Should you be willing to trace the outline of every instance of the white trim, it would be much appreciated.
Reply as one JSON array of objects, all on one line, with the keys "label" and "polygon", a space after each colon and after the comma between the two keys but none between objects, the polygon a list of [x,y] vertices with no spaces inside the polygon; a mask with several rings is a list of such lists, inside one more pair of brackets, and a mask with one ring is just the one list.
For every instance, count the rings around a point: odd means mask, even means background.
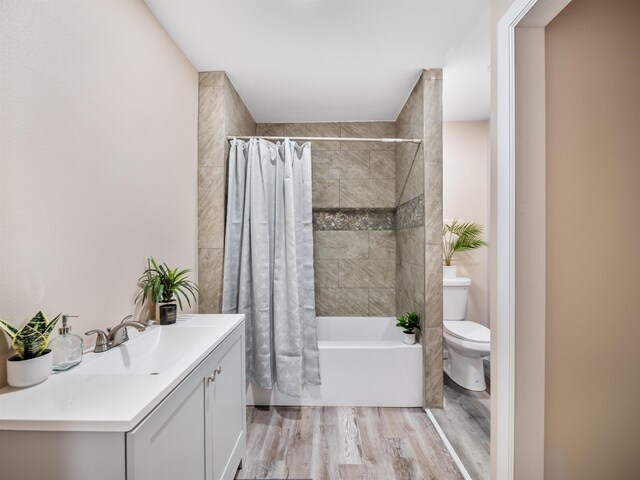
[{"label": "white trim", "polygon": [[454,448],[449,441],[446,435],[433,415],[429,409],[425,409],[426,413],[437,432],[455,463],[462,476],[464,480],[473,480],[469,474]]},{"label": "white trim", "polygon": [[[496,130],[497,134],[496,237],[496,342],[494,353],[497,360],[496,371],[496,382],[491,386],[495,397],[495,409],[492,413],[496,420],[494,457],[496,468],[496,480],[514,479],[515,391],[515,213],[515,115],[516,111],[515,80],[515,27],[544,27],[572,0],[516,0],[498,23],[497,68],[497,109]],[[527,432],[519,432],[523,439]]]}]

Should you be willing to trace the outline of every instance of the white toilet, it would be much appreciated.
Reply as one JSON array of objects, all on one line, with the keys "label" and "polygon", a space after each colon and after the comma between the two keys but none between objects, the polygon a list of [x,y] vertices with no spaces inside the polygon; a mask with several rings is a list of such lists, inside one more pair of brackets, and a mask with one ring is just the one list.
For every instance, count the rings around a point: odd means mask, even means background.
[{"label": "white toilet", "polygon": [[490,355],[490,330],[486,327],[474,322],[465,320],[467,311],[468,291],[472,281],[464,276],[450,279],[443,279],[443,334],[445,342],[445,357],[443,365],[444,370],[452,380],[462,387],[474,391],[482,391],[486,389],[483,364],[482,358]]}]

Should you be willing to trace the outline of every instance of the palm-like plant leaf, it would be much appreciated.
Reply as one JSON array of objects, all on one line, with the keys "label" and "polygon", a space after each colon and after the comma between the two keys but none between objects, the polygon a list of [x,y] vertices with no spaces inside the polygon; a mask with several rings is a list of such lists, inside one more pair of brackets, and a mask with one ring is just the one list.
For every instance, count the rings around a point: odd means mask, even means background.
[{"label": "palm-like plant leaf", "polygon": [[443,229],[443,259],[444,265],[449,266],[452,264],[454,253],[467,251],[479,248],[488,244],[482,239],[483,225],[472,222],[461,222],[454,220],[449,224],[444,224]]},{"label": "palm-like plant leaf", "polygon": [[147,268],[143,273],[139,280],[141,290],[136,297],[136,301],[141,299],[143,305],[149,296],[153,303],[158,303],[171,301],[175,298],[181,310],[182,308],[182,301],[186,300],[189,306],[191,306],[189,295],[197,302],[196,293],[199,291],[197,286],[193,281],[186,279],[191,270],[187,269],[181,270],[177,268],[173,269],[169,267],[166,263],[158,264],[152,256],[147,261]]}]

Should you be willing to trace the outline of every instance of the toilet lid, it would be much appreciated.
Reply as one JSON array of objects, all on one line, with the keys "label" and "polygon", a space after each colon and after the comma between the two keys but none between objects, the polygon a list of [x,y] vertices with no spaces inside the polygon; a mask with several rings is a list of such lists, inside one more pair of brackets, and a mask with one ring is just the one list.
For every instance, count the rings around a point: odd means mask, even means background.
[{"label": "toilet lid", "polygon": [[490,330],[484,326],[474,322],[464,320],[466,321],[443,321],[445,331],[449,334],[460,339],[480,343],[490,343]]}]

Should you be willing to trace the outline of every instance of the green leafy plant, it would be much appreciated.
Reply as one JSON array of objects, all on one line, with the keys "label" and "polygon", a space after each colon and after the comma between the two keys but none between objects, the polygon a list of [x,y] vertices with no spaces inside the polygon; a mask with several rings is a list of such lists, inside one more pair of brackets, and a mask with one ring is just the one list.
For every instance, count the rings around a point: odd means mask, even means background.
[{"label": "green leafy plant", "polygon": [[416,329],[420,330],[420,317],[417,313],[412,311],[407,313],[405,315],[397,317],[397,322],[396,326],[403,328],[403,332],[409,334],[414,333],[415,328]]},{"label": "green leafy plant", "polygon": [[186,300],[189,306],[191,306],[189,295],[196,301],[196,295],[198,288],[195,282],[187,279],[187,274],[192,271],[188,269],[181,270],[168,267],[166,263],[159,264],[150,256],[147,261],[148,267],[139,279],[139,285],[142,290],[136,297],[136,301],[142,298],[142,305],[150,295],[152,303],[159,303],[170,302],[176,299],[181,310],[182,308],[182,299]]},{"label": "green leafy plant", "polygon": [[443,262],[445,266],[451,266],[455,253],[476,249],[488,245],[482,238],[483,228],[482,224],[470,222],[461,222],[457,220],[453,220],[450,224],[444,224],[443,229]]},{"label": "green leafy plant", "polygon": [[43,354],[48,344],[50,335],[61,314],[58,314],[53,320],[49,322],[43,312],[39,311],[34,317],[25,324],[22,328],[18,329],[4,320],[0,320],[0,328],[9,336],[12,341],[11,347],[14,349],[21,360],[26,360],[38,357]]}]

